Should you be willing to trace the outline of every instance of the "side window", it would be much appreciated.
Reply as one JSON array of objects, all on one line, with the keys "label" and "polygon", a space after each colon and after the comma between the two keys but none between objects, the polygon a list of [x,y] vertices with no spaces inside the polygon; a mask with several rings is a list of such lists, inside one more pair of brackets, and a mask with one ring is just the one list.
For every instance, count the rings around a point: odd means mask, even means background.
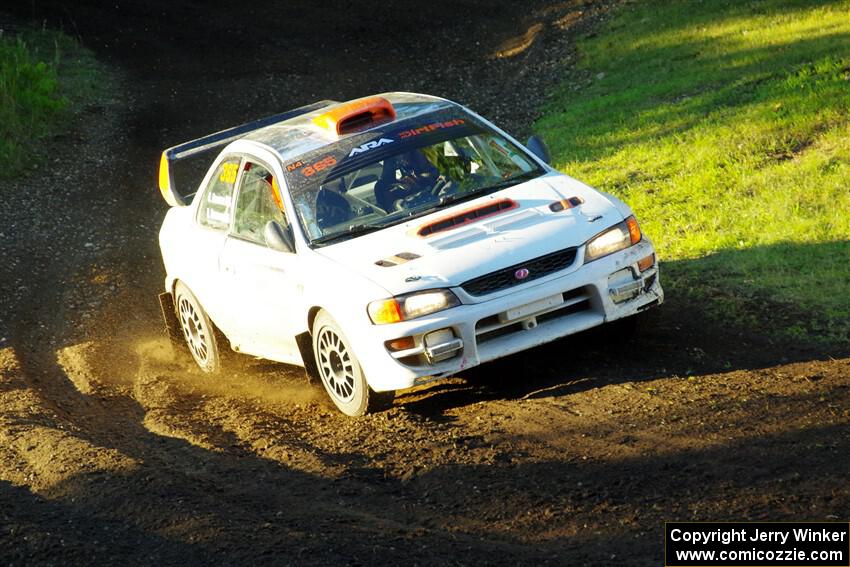
[{"label": "side window", "polygon": [[202,225],[221,230],[227,229],[231,220],[231,202],[240,162],[239,158],[231,158],[222,162],[215,171],[204,194],[202,202],[200,203],[198,220]]},{"label": "side window", "polygon": [[266,224],[271,220],[277,221],[281,226],[286,226],[286,220],[282,205],[278,200],[280,190],[273,175],[269,169],[256,163],[246,162],[241,180],[237,198],[233,233],[244,238],[262,244],[266,244],[263,234]]}]

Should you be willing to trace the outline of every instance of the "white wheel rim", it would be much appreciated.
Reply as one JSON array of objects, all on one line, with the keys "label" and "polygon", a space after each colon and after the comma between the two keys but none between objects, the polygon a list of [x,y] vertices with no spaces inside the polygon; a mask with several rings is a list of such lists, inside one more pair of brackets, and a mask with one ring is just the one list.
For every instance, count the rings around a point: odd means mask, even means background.
[{"label": "white wheel rim", "polygon": [[178,310],[185,339],[195,359],[202,365],[206,364],[209,358],[208,332],[203,320],[200,315],[189,300],[185,297],[179,297]]},{"label": "white wheel rim", "polygon": [[318,342],[319,366],[322,378],[329,392],[340,402],[347,403],[354,399],[356,379],[354,372],[354,364],[351,356],[340,336],[331,329],[325,328],[320,331]]}]

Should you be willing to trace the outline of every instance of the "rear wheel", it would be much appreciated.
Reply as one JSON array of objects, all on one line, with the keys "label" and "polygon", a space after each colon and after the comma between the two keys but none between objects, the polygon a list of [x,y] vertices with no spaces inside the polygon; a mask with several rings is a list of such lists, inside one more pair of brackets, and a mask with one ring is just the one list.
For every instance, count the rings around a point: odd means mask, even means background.
[{"label": "rear wheel", "polygon": [[182,282],[178,282],[175,289],[175,307],[182,332],[190,353],[201,370],[208,373],[217,373],[221,368],[221,357],[216,329],[198,301],[189,289]]},{"label": "rear wheel", "polygon": [[313,325],[313,348],[319,375],[326,390],[331,399],[340,411],[349,416],[358,416],[390,406],[395,392],[375,392],[369,387],[361,368],[342,329],[327,312],[322,311],[317,316]]}]

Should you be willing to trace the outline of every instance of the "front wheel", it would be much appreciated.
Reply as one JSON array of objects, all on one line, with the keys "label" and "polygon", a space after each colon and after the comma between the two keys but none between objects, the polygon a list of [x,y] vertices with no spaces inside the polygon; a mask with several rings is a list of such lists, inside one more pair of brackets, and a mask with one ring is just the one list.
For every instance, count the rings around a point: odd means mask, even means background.
[{"label": "front wheel", "polygon": [[387,406],[392,402],[394,392],[375,392],[369,387],[359,364],[344,333],[334,319],[326,312],[322,311],[317,316],[313,325],[313,349],[320,378],[329,396],[339,410],[348,416],[360,416]]}]

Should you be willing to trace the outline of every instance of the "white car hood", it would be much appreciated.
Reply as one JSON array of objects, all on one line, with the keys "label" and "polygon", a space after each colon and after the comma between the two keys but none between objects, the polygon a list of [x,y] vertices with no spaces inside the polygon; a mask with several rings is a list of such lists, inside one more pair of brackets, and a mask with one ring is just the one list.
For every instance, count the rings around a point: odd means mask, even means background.
[{"label": "white car hood", "polygon": [[[427,288],[456,286],[470,279],[553,252],[582,244],[603,230],[623,220],[623,216],[609,200],[597,191],[565,175],[550,174],[481,198],[465,202],[407,222],[316,250],[320,254],[375,282],[394,295]],[[434,221],[494,200],[512,198],[520,206],[483,219],[424,237],[417,234],[419,228]],[[585,202],[576,207],[553,213],[549,207],[553,202],[578,196]]]}]

